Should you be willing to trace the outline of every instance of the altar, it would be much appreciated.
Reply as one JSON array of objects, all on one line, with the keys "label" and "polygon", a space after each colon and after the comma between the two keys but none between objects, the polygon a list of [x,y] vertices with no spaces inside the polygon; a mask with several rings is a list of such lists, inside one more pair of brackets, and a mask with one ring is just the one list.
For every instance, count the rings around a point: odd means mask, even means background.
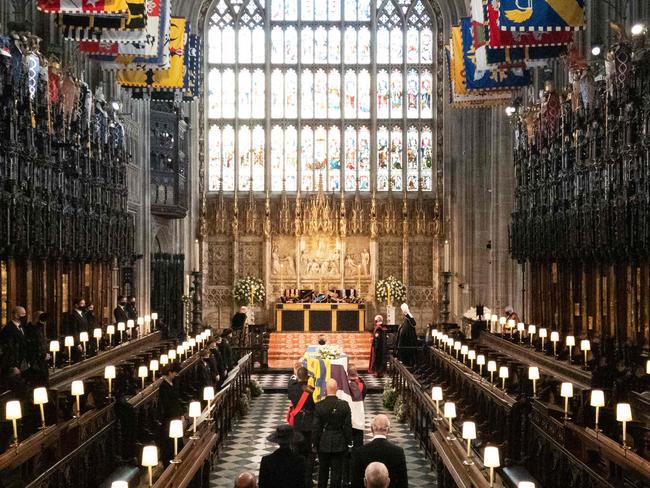
[{"label": "altar", "polygon": [[275,303],[275,323],[277,331],[296,332],[364,332],[366,322],[366,305],[362,303]]}]

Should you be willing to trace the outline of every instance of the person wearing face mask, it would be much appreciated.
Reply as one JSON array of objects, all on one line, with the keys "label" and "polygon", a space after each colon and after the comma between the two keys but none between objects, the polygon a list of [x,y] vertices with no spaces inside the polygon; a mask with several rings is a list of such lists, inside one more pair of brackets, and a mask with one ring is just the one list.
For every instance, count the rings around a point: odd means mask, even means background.
[{"label": "person wearing face mask", "polygon": [[127,300],[125,296],[121,295],[118,298],[118,302],[116,307],[113,312],[114,318],[116,324],[120,322],[126,323],[129,317],[126,310],[127,304]]},{"label": "person wearing face mask", "polygon": [[127,315],[129,319],[133,320],[137,320],[138,316],[137,308],[136,303],[136,297],[134,296],[129,296],[127,301],[126,310]]},{"label": "person wearing face mask", "polygon": [[72,349],[72,356],[71,361],[77,361],[82,358],[83,348],[79,340],[79,334],[84,331],[91,335],[92,331],[90,330],[85,311],[86,307],[85,299],[79,298],[73,302],[73,310],[65,314],[63,318],[62,329],[62,333],[63,339],[67,336],[73,336],[75,341],[76,347]]},{"label": "person wearing face mask", "polygon": [[16,306],[12,312],[11,320],[0,331],[0,347],[3,351],[2,360],[2,368],[17,369],[19,373],[28,368],[27,353],[27,340],[26,336],[27,316],[25,308],[21,306]]},{"label": "person wearing face mask", "polygon": [[47,314],[42,311],[38,311],[33,315],[34,319],[26,327],[25,333],[27,346],[27,359],[30,365],[27,381],[34,386],[48,386],[49,370],[48,361],[50,357],[48,352],[46,335],[47,319]]}]

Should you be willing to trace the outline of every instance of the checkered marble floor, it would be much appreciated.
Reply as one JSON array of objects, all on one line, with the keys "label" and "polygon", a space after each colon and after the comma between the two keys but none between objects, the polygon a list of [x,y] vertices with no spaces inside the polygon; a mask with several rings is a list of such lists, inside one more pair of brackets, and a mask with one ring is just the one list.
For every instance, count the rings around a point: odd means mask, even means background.
[{"label": "checkered marble floor", "polygon": [[[288,405],[288,401],[285,393],[266,393],[252,401],[250,414],[238,421],[215,465],[210,481],[211,488],[230,488],[236,476],[243,471],[251,471],[257,474],[262,456],[273,452],[278,446],[267,441],[267,437],[283,419]],[[413,434],[406,424],[400,424],[393,415],[383,409],[381,394],[369,394],[365,400],[366,422],[366,441],[370,440],[370,423],[372,418],[379,413],[388,413],[392,424],[390,439],[405,450],[409,479],[409,486],[413,488],[437,486],[434,473],[430,470],[429,463],[418,446]]]},{"label": "checkered marble floor", "polygon": [[[291,373],[266,373],[264,374],[253,374],[252,378],[256,380],[260,384],[264,391],[268,391],[270,393],[276,393],[280,391],[286,391],[287,386]],[[387,377],[379,379],[372,375],[361,373],[360,376],[362,377],[366,384],[370,393],[383,391],[385,382],[391,380]]]}]

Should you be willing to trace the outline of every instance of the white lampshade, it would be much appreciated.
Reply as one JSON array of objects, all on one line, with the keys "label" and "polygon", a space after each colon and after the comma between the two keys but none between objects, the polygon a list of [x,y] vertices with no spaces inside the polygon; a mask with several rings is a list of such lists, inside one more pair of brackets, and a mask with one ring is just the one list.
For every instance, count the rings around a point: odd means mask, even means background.
[{"label": "white lampshade", "polygon": [[84,384],[82,380],[76,380],[71,383],[71,395],[76,396],[80,396],[84,394]]},{"label": "white lampshade", "polygon": [[79,335],[79,341],[83,343],[83,342],[87,342],[89,341],[89,337],[87,332],[86,331],[82,331]]},{"label": "white lampshade", "polygon": [[167,354],[162,354],[160,357],[159,362],[161,366],[164,366],[168,364],[169,362],[169,358]]},{"label": "white lampshade", "polygon": [[547,329],[545,328],[540,328],[539,331],[539,337],[542,338],[547,338]]},{"label": "white lampshade", "polygon": [[646,364],[646,374],[650,374],[650,360],[648,360]]},{"label": "white lampshade", "polygon": [[151,315],[147,314],[144,316],[144,320],[145,324],[146,322],[150,322],[151,320]]},{"label": "white lampshade", "polygon": [[509,319],[508,321],[507,319],[506,325],[508,329],[511,329],[515,327],[515,320],[513,319]]},{"label": "white lampshade", "polygon": [[507,366],[501,366],[499,369],[499,378],[505,379],[509,378],[509,370]]},{"label": "white lampshade", "polygon": [[112,335],[115,334],[115,326],[111,324],[106,326],[106,331],[108,335]]},{"label": "white lampshade", "polygon": [[48,396],[47,389],[44,387],[39,387],[34,389],[33,394],[33,403],[36,405],[40,405],[48,403]]},{"label": "white lampshade", "polygon": [[487,364],[487,370],[490,372],[496,372],[497,370],[497,366],[496,361],[492,360],[489,360]]},{"label": "white lampshade", "polygon": [[200,417],[201,415],[201,405],[199,401],[191,401],[189,405],[189,417],[192,418]]},{"label": "white lampshade", "polygon": [[461,350],[462,345],[460,341],[455,341],[454,344],[454,350],[457,351]]},{"label": "white lampshade", "polygon": [[141,465],[147,467],[154,467],[158,465],[158,450],[157,446],[153,445],[143,446]]},{"label": "white lampshade", "polygon": [[5,411],[7,420],[17,420],[22,418],[22,411],[20,401],[16,400],[13,400],[6,403]]},{"label": "white lampshade", "polygon": [[60,350],[60,344],[58,340],[54,340],[50,342],[49,349],[50,352],[59,352]]},{"label": "white lampshade", "polygon": [[170,360],[175,360],[177,356],[176,351],[175,349],[170,349],[168,352],[169,361]]},{"label": "white lampshade", "polygon": [[490,318],[491,322],[497,322],[498,320],[498,316],[496,314],[492,314]]},{"label": "white lampshade", "polygon": [[180,356],[181,355],[184,353],[184,347],[182,345],[178,345],[176,349],[176,354]]},{"label": "white lampshade", "polygon": [[107,379],[115,379],[116,377],[116,369],[114,365],[107,365],[105,368],[104,374],[104,378]]},{"label": "white lampshade", "polygon": [[182,345],[183,349],[186,350],[189,348],[189,341],[183,341],[181,345]]},{"label": "white lampshade", "polygon": [[441,387],[435,386],[432,389],[432,400],[437,401],[442,401],[443,399],[443,392]]},{"label": "white lampshade", "polygon": [[140,325],[144,325],[144,318],[142,317],[138,317],[137,319],[137,323],[140,327]]},{"label": "white lampshade", "polygon": [[206,401],[211,401],[214,397],[215,394],[214,389],[212,386],[205,386],[203,390],[203,400]]},{"label": "white lampshade", "polygon": [[180,419],[170,420],[169,431],[169,437],[172,438],[182,438],[183,436],[183,424],[181,420]]},{"label": "white lampshade", "polygon": [[152,312],[151,315],[151,319],[153,320],[157,320],[158,318],[158,313],[156,312]]},{"label": "white lampshade", "polygon": [[73,347],[74,345],[74,337],[72,336],[66,336],[64,339],[64,346],[67,347]]},{"label": "white lampshade", "polygon": [[559,340],[559,332],[557,331],[552,331],[551,333],[550,340],[553,342],[558,342]]},{"label": "white lampshade", "polygon": [[534,482],[526,481],[522,481],[518,483],[517,488],[535,488],[535,484]]},{"label": "white lampshade", "polygon": [[113,481],[111,484],[111,488],[129,488],[128,482],[126,481]]},{"label": "white lampshade", "polygon": [[454,339],[452,337],[448,337],[447,341],[447,345],[451,347],[453,347],[455,343]]},{"label": "white lampshade", "polygon": [[189,346],[192,348],[196,346],[196,342],[195,338],[191,338],[188,342],[189,342]]},{"label": "white lampshade", "polygon": [[484,451],[483,462],[484,466],[489,467],[499,467],[500,465],[499,452],[498,447],[494,446],[487,446]]},{"label": "white lampshade", "polygon": [[590,351],[590,341],[585,339],[586,340],[581,340],[580,345],[581,352],[582,351]]},{"label": "white lampshade", "polygon": [[536,325],[530,324],[529,323],[528,330],[528,334],[536,334],[537,330],[536,329]]},{"label": "white lampshade", "polygon": [[148,369],[146,365],[140,365],[138,369],[138,377],[141,378],[146,378],[148,375]]},{"label": "white lampshade", "polygon": [[462,345],[460,351],[461,355],[467,355],[468,351],[468,346],[466,345]]},{"label": "white lampshade", "polygon": [[470,350],[467,352],[467,356],[469,360],[475,360],[476,358],[476,351],[474,350]]},{"label": "white lampshade", "polygon": [[151,371],[158,371],[159,369],[159,361],[155,359],[150,360],[149,369]]},{"label": "white lampshade", "polygon": [[442,337],[442,341],[445,343],[447,343],[448,336],[447,334],[443,334]]},{"label": "white lampshade", "polygon": [[124,322],[118,322],[117,326],[117,330],[120,331],[125,331],[126,327]]},{"label": "white lampshade", "polygon": [[484,355],[482,354],[480,354],[476,357],[477,365],[485,365],[486,363],[486,359]]},{"label": "white lampshade", "polygon": [[506,325],[506,317],[500,317],[499,320],[500,325]]},{"label": "white lampshade", "polygon": [[476,439],[477,435],[476,434],[476,426],[474,422],[470,421],[467,421],[463,423],[462,428],[462,438],[468,440],[472,440]]},{"label": "white lampshade", "polygon": [[539,368],[535,366],[530,366],[528,371],[528,375],[530,380],[538,380],[540,379],[540,375]]},{"label": "white lampshade", "polygon": [[525,330],[525,324],[523,322],[519,322],[517,325],[517,331],[522,332]]},{"label": "white lampshade", "polygon": [[571,398],[573,395],[573,384],[569,382],[563,382],[561,385],[561,389],[560,396],[566,398]]},{"label": "white lampshade", "polygon": [[212,330],[210,329],[205,329],[205,330],[207,337],[210,337],[212,334]]},{"label": "white lampshade", "polygon": [[93,331],[93,337],[96,339],[100,339],[102,336],[102,329],[100,328],[95,328]]},{"label": "white lampshade", "polygon": [[445,419],[446,418],[455,418],[456,416],[456,410],[455,403],[451,402],[445,402],[444,405],[443,410]]},{"label": "white lampshade", "polygon": [[593,390],[591,391],[590,400],[590,405],[593,407],[605,407],[604,394],[603,390]]},{"label": "white lampshade", "polygon": [[437,337],[438,331],[437,329],[432,329],[431,332],[431,336],[433,337]]},{"label": "white lampshade", "polygon": [[616,420],[620,422],[628,422],[632,421],[631,407],[629,403],[618,403],[616,406]]},{"label": "white lampshade", "polygon": [[126,324],[128,329],[133,328],[134,328],[135,324],[135,323],[133,319],[129,319]]},{"label": "white lampshade", "polygon": [[570,335],[566,337],[565,344],[567,346],[571,346],[571,347],[575,346],[576,342],[575,341],[575,337],[571,335]]}]

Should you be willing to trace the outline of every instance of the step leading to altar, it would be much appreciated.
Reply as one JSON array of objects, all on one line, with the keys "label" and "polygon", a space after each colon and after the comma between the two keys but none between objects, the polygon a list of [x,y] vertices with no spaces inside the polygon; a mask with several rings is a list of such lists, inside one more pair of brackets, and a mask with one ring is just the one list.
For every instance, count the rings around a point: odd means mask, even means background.
[{"label": "step leading to altar", "polygon": [[368,366],[372,334],[368,332],[340,332],[336,333],[320,332],[274,332],[270,334],[268,358],[270,368],[292,368],[295,361],[302,357],[307,347],[318,342],[319,335],[323,335],[328,344],[339,344],[348,356],[350,363],[354,363],[359,370],[366,370]]}]

